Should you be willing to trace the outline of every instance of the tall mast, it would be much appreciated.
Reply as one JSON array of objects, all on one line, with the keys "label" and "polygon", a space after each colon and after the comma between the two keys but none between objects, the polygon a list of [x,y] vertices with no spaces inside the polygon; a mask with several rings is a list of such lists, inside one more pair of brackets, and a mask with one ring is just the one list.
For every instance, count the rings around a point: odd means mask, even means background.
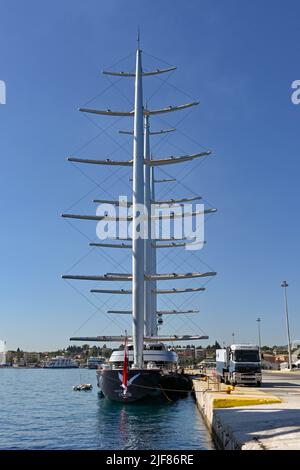
[{"label": "tall mast", "polygon": [[[152,251],[153,253],[151,235],[151,180],[150,182],[151,174],[151,168],[149,164],[146,163],[150,161],[150,147],[149,116],[145,114],[144,121],[144,159],[146,164],[144,166],[144,193],[145,207],[147,210],[147,227],[148,235],[145,241],[145,274],[149,275],[153,273],[152,260]],[[145,322],[144,326],[145,336],[152,336],[152,325],[153,321],[152,316],[152,302],[153,298],[152,293],[152,281],[145,281],[145,288],[144,320]],[[156,318],[156,311],[155,316]]]},{"label": "tall mast", "polygon": [[[75,274],[63,274],[62,279],[91,281],[126,282],[132,281],[132,289],[113,290],[109,289],[92,289],[91,292],[96,293],[128,294],[132,295],[132,311],[113,311],[109,313],[132,313],[132,337],[134,356],[133,368],[143,368],[143,347],[144,340],[150,341],[203,339],[203,336],[180,336],[157,337],[157,314],[192,313],[192,311],[157,311],[157,294],[172,294],[184,292],[196,292],[205,288],[173,289],[156,289],[157,281],[201,278],[215,275],[215,272],[165,273],[156,273],[156,248],[169,248],[185,246],[189,241],[175,241],[171,237],[168,243],[157,243],[151,236],[152,221],[169,216],[151,216],[151,203],[168,204],[172,205],[177,203],[190,202],[200,197],[187,197],[165,201],[155,201],[154,186],[156,182],[175,181],[172,179],[154,180],[154,167],[187,162],[210,155],[210,151],[202,151],[197,153],[154,159],[150,157],[150,135],[158,135],[175,130],[171,129],[150,132],[148,117],[183,110],[200,104],[195,102],[155,109],[143,109],[143,101],[142,78],[162,74],[173,71],[177,67],[172,67],[143,72],[142,69],[140,43],[138,34],[135,72],[127,72],[103,71],[104,74],[123,78],[130,77],[135,78],[135,101],[133,110],[120,110],[80,108],[81,112],[100,116],[129,117],[134,119],[133,131],[121,131],[121,133],[133,135],[133,159],[126,161],[107,158],[79,158],[73,155],[67,158],[70,162],[83,164],[133,167],[133,195],[130,205],[132,209],[132,215],[123,216],[119,214],[111,216],[94,214],[61,214],[65,218],[98,221],[130,222],[132,227],[132,242],[119,244],[105,243],[91,243],[91,245],[99,247],[132,249],[132,273],[113,273],[85,275]],[[123,341],[123,336],[94,336],[92,337],[73,337],[72,340],[86,341],[87,340],[104,342],[111,341]],[[215,212],[217,209],[208,209],[200,212],[194,211],[187,215],[193,216]],[[145,205],[148,210],[148,236],[145,238]],[[119,206],[119,201],[96,199],[96,203],[107,203]]]},{"label": "tall mast", "polygon": [[[143,207],[144,201],[144,160],[143,107],[142,74],[141,53],[138,37],[138,45],[136,53],[135,93],[134,118],[133,153],[133,222],[132,226],[133,230],[132,237],[132,300],[133,344],[134,348],[134,367],[139,368],[143,367],[143,350],[144,328],[144,240],[137,232],[136,228],[137,216],[138,211]],[[143,217],[142,213],[139,218]]]},{"label": "tall mast", "polygon": [[[159,135],[174,131],[176,129],[171,129],[156,131],[150,131],[149,115],[144,115],[144,161],[145,165],[144,174],[144,198],[148,216],[147,220],[148,236],[145,241],[145,274],[150,275],[156,273],[156,246],[155,235],[152,231],[151,214],[151,205],[155,200],[154,168],[150,163],[152,159],[150,149],[150,135]],[[157,325],[157,290],[156,288],[157,282],[152,280],[145,281],[145,317],[145,336],[157,336],[158,332]]]},{"label": "tall mast", "polygon": [[[157,336],[158,332],[157,325],[157,296],[156,292],[157,288],[157,282],[152,280],[151,285],[151,310],[152,326],[151,330],[153,336]],[[153,243],[151,253],[151,261],[152,273],[156,273],[157,268],[156,257],[156,241],[153,236]],[[151,200],[155,202],[155,184],[154,171],[154,167],[151,167]]]}]

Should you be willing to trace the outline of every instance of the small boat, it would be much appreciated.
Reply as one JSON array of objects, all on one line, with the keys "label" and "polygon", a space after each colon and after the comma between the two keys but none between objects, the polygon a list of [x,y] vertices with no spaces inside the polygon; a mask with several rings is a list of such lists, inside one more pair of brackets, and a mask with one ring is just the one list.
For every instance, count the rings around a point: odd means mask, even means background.
[{"label": "small boat", "polygon": [[81,384],[73,386],[73,391],[88,391],[92,390],[93,387],[92,384]]}]

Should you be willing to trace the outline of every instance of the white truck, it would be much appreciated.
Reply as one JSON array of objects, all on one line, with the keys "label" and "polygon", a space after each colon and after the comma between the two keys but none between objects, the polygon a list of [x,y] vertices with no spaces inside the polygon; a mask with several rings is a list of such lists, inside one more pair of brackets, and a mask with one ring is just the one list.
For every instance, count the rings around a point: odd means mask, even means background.
[{"label": "white truck", "polygon": [[262,381],[261,366],[261,360],[258,346],[249,344],[233,344],[225,349],[216,349],[216,372],[221,382],[226,384],[239,385],[243,384],[246,385],[252,385],[260,386]]}]

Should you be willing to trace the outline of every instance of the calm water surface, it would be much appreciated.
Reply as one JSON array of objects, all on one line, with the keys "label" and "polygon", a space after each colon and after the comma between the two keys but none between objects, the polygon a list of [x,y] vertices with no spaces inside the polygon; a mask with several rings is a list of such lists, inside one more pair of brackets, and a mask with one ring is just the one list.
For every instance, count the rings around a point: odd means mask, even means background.
[{"label": "calm water surface", "polygon": [[[0,369],[0,449],[151,449],[213,449],[212,441],[192,397],[173,403],[158,404],[154,402],[124,405],[101,399],[98,395],[94,370],[86,370]],[[93,384],[93,392],[73,392],[72,386],[81,382]]]}]

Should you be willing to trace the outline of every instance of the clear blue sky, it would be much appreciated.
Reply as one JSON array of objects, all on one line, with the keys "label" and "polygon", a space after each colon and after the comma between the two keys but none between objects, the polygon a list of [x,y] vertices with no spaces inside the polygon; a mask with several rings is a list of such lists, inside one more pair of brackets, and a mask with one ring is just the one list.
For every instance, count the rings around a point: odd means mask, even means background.
[{"label": "clear blue sky", "polygon": [[[9,349],[45,350],[68,345],[69,336],[121,333],[128,321],[115,317],[112,324],[105,314],[106,308],[129,307],[129,298],[93,297],[88,293],[93,284],[71,284],[103,311],[94,315],[95,307],[70,286],[60,279],[60,274],[68,271],[84,274],[103,273],[130,269],[128,253],[90,251],[87,239],[58,216],[72,206],[72,212],[93,213],[92,198],[117,195],[128,186],[128,169],[121,169],[115,174],[110,169],[82,168],[84,175],[64,159],[72,153],[87,157],[112,155],[124,158],[131,149],[128,139],[117,135],[118,128],[130,128],[130,120],[116,121],[98,117],[89,120],[76,110],[111,85],[99,71],[126,57],[119,65],[124,71],[133,64],[136,32],[140,24],[145,67],[162,66],[164,62],[154,59],[151,55],[179,67],[165,85],[150,99],[151,106],[181,103],[190,100],[179,89],[200,100],[199,109],[153,121],[153,128],[178,123],[179,131],[165,140],[153,141],[153,150],[158,157],[199,150],[199,144],[212,149],[214,156],[203,163],[188,163],[180,168],[167,169],[168,173],[180,177],[183,185],[161,189],[161,194],[183,196],[192,191],[201,195],[220,211],[206,221],[207,247],[193,256],[180,252],[164,254],[159,262],[158,271],[203,270],[204,263],[218,272],[218,277],[207,284],[207,291],[199,295],[160,299],[160,308],[180,307],[201,309],[199,317],[169,319],[161,333],[198,333],[200,327],[214,340],[229,342],[233,331],[238,341],[257,341],[257,315],[262,318],[263,343],[286,344],[281,280],[289,280],[289,301],[292,339],[300,339],[299,260],[299,140],[300,106],[291,105],[291,82],[300,78],[299,57],[300,47],[299,2],[221,0],[157,1],[90,0],[38,1],[0,1],[1,21],[0,38],[1,57],[0,78],[7,84],[7,104],[0,107],[1,133],[1,229],[0,233],[1,265],[1,309],[0,338],[6,339]],[[132,82],[116,84],[89,105],[128,109],[127,97],[132,101]],[[73,225],[90,238],[95,238],[94,222],[78,222]],[[149,98],[162,82],[148,79],[144,94]],[[112,128],[94,140],[100,131],[96,126]]]}]

